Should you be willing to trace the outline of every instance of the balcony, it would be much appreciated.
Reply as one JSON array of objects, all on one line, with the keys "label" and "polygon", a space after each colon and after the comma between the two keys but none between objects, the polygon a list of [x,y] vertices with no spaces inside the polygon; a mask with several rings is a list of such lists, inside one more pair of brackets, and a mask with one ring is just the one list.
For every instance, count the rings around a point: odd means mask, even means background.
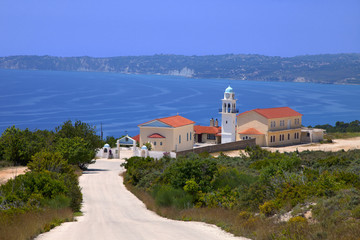
[{"label": "balcony", "polygon": [[223,112],[223,109],[219,109],[219,113],[235,113],[239,113],[239,109],[233,109],[230,111],[231,110],[225,111]]}]

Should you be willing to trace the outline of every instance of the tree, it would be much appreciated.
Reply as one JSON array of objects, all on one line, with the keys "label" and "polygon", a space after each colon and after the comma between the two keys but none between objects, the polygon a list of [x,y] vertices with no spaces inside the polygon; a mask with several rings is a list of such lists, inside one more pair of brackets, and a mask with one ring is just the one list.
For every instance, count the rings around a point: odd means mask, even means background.
[{"label": "tree", "polygon": [[86,123],[84,123],[78,120],[73,124],[71,120],[68,120],[61,125],[55,128],[56,132],[57,139],[62,138],[71,138],[78,137],[83,139],[89,144],[90,148],[94,149],[94,150],[102,147],[102,143],[100,137],[101,136],[96,135],[96,132],[95,127],[93,127]]},{"label": "tree", "polygon": [[73,170],[67,161],[62,157],[61,153],[57,152],[42,151],[35,154],[35,155],[31,157],[31,161],[27,165],[30,170],[34,172],[40,172],[45,170],[48,171],[59,173],[71,173],[75,172]]},{"label": "tree", "polygon": [[66,159],[70,164],[77,165],[82,169],[87,169],[88,165],[93,163],[95,162],[94,158],[96,153],[96,150],[92,148],[91,144],[83,139],[83,138],[78,137],[75,137],[71,138],[60,138],[57,142],[56,147],[56,151],[58,151],[62,156],[62,157]]},{"label": "tree", "polygon": [[106,144],[107,142],[110,146],[112,148],[116,147],[116,142],[117,140],[112,136],[107,136],[105,142]]},{"label": "tree", "polygon": [[28,129],[22,130],[13,126],[6,129],[1,136],[0,141],[0,147],[2,154],[2,159],[14,162],[14,164],[18,164],[25,165],[30,161],[32,155],[39,151],[44,147],[45,143],[44,137],[39,134],[35,134]]}]

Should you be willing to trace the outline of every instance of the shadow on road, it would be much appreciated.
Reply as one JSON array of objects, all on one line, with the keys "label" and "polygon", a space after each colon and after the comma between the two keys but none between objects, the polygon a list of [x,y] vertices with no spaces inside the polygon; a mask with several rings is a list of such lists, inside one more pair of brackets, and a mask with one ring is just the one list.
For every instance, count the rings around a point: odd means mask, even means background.
[{"label": "shadow on road", "polygon": [[111,171],[108,169],[89,169],[85,171],[84,170],[83,174],[94,174],[104,171]]}]

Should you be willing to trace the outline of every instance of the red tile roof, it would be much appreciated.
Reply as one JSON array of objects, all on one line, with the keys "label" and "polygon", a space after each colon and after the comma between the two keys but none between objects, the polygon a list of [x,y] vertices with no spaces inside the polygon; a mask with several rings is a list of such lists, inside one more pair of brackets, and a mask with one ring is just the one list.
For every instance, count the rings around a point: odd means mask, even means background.
[{"label": "red tile roof", "polygon": [[149,135],[148,138],[165,138],[165,137],[157,133],[156,133]]},{"label": "red tile roof", "polygon": [[239,132],[239,134],[254,135],[260,135],[264,134],[260,132],[256,129],[254,128],[250,128],[248,129],[247,129],[241,132]]},{"label": "red tile roof", "polygon": [[204,134],[202,133],[211,134],[216,134],[221,133],[221,127],[215,127],[205,126],[195,125],[194,128],[195,134]]},{"label": "red tile roof", "polygon": [[268,119],[279,118],[289,117],[298,116],[303,116],[300,113],[288,107],[280,107],[276,108],[271,108],[259,109],[255,109],[238,114],[238,116],[251,112],[255,112],[263,116]]},{"label": "red tile roof", "polygon": [[131,138],[138,142],[140,141],[140,134],[137,135]]},{"label": "red tile roof", "polygon": [[173,127],[179,127],[191,124],[194,124],[195,122],[183,117],[179,115],[177,115],[173,116],[164,118],[156,119],[158,120]]},{"label": "red tile roof", "polygon": [[179,115],[174,115],[176,116],[173,116],[162,118],[155,119],[139,125],[138,126],[154,121],[156,121],[156,120],[171,126],[172,127],[176,128],[177,127],[186,126],[184,125],[194,124],[195,122],[183,117]]}]

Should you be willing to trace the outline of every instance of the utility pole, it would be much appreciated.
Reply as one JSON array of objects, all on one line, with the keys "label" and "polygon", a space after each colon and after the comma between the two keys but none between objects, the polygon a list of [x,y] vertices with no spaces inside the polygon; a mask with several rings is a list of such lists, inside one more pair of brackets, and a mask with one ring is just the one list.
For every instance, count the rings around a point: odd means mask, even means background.
[{"label": "utility pole", "polygon": [[101,123],[101,140],[103,140],[103,134],[102,125],[102,121]]}]

